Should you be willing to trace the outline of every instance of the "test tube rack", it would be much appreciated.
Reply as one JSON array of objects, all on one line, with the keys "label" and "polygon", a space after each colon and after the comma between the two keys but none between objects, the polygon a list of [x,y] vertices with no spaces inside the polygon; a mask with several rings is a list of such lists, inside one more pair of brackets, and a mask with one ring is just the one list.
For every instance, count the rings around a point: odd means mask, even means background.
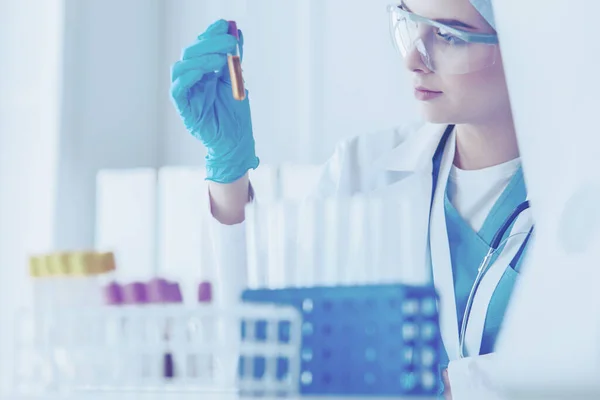
[{"label": "test tube rack", "polygon": [[[438,319],[436,291],[433,286],[379,285],[353,286],[247,290],[243,294],[244,301],[252,303],[271,303],[295,307],[302,314],[302,336],[300,354],[301,359],[299,388],[302,395],[359,396],[436,396],[441,388],[438,363],[442,350]],[[245,360],[241,365],[254,365],[254,372],[258,377],[262,373],[261,362]],[[265,335],[265,326],[258,321],[254,328],[253,336],[260,338]]]},{"label": "test tube rack", "polygon": [[[16,322],[16,351],[14,385],[19,394],[35,394],[110,391],[115,393],[136,391],[157,393],[186,392],[221,394],[242,392],[262,393],[268,396],[292,396],[297,394],[299,377],[300,315],[294,308],[267,304],[245,304],[225,309],[209,305],[189,307],[174,303],[162,304],[132,305],[74,309],[61,309],[54,313],[41,316],[34,312],[19,312]],[[239,375],[238,362],[242,357],[262,357],[265,361],[265,372],[260,378]],[[241,326],[264,320],[267,333],[277,332],[278,326],[286,326],[286,341],[275,334],[258,339],[241,335]],[[172,374],[165,374],[165,354],[172,355]],[[285,372],[276,368],[281,359],[286,364]],[[164,340],[167,331],[170,340]]]}]

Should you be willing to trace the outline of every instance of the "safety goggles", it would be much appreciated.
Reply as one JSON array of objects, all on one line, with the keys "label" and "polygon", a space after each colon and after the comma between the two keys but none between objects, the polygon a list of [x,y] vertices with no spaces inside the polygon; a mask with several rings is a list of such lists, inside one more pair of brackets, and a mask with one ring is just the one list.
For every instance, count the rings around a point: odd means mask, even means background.
[{"label": "safety goggles", "polygon": [[465,74],[482,70],[491,66],[498,62],[500,55],[498,45],[498,38],[496,34],[486,34],[467,32],[415,14],[403,8],[403,5],[388,5],[391,35],[395,46],[402,56],[406,57],[414,50],[418,51],[422,61],[429,70],[440,74],[449,75]]}]

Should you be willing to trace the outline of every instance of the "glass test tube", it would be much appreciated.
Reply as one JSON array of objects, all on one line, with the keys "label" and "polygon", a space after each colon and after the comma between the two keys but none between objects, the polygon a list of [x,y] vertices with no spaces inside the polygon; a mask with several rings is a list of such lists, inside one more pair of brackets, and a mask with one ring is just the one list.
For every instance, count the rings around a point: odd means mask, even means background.
[{"label": "glass test tube", "polygon": [[[242,71],[239,44],[236,45],[235,54],[228,54],[228,65],[232,87],[232,91],[234,99],[242,101],[246,96]],[[236,22],[234,21],[228,21],[229,25],[228,34],[233,36],[239,41],[239,34]]]}]

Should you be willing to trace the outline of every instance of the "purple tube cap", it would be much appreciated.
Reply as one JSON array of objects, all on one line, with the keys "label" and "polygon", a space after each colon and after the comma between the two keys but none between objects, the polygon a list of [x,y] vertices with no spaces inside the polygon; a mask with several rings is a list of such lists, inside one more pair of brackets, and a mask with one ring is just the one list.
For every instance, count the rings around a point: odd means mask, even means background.
[{"label": "purple tube cap", "polygon": [[154,303],[160,303],[167,302],[169,297],[170,285],[165,279],[155,278],[146,284],[147,294],[147,298],[149,302]]},{"label": "purple tube cap", "polygon": [[183,300],[179,284],[176,282],[172,282],[174,283],[168,283],[168,297],[166,301],[172,303],[179,303],[183,302]]},{"label": "purple tube cap", "polygon": [[123,303],[123,294],[121,285],[116,282],[112,282],[105,286],[104,291],[105,303],[109,305],[119,305]]},{"label": "purple tube cap", "polygon": [[238,39],[239,39],[239,35],[237,25],[235,21],[228,21],[228,34],[232,35]]},{"label": "purple tube cap", "polygon": [[135,282],[128,284],[123,287],[123,302],[126,304],[143,304],[148,303],[148,297],[146,284],[139,282]]},{"label": "purple tube cap", "polygon": [[203,303],[210,303],[212,300],[212,286],[210,282],[203,282],[199,284],[198,291],[198,302]]}]

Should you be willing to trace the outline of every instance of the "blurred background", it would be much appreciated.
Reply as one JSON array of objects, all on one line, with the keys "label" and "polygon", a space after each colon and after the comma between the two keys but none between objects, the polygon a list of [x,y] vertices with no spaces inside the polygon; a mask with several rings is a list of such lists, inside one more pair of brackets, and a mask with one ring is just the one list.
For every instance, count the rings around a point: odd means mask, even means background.
[{"label": "blurred background", "polygon": [[[326,160],[340,139],[396,126],[416,119],[408,80],[389,38],[385,0],[356,1],[328,0],[275,1],[261,0],[0,0],[0,235],[1,385],[7,388],[10,332],[14,310],[32,302],[32,291],[27,271],[27,258],[30,254],[57,250],[88,249],[120,241],[129,243],[128,250],[116,255],[121,277],[149,277],[172,268],[164,244],[177,242],[165,232],[186,232],[194,216],[195,198],[201,198],[201,186],[194,187],[196,197],[188,197],[186,205],[164,199],[178,187],[188,187],[186,181],[200,184],[204,153],[202,146],[185,131],[169,100],[170,65],[179,57],[181,49],[193,41],[210,23],[219,18],[236,19],[245,36],[244,74],[250,94],[257,151],[267,175],[265,189],[276,181],[284,165],[291,174],[310,169]],[[193,255],[178,264],[179,276],[197,273]],[[165,217],[165,210],[179,210],[178,216]],[[160,183],[160,176],[173,176]]]}]

